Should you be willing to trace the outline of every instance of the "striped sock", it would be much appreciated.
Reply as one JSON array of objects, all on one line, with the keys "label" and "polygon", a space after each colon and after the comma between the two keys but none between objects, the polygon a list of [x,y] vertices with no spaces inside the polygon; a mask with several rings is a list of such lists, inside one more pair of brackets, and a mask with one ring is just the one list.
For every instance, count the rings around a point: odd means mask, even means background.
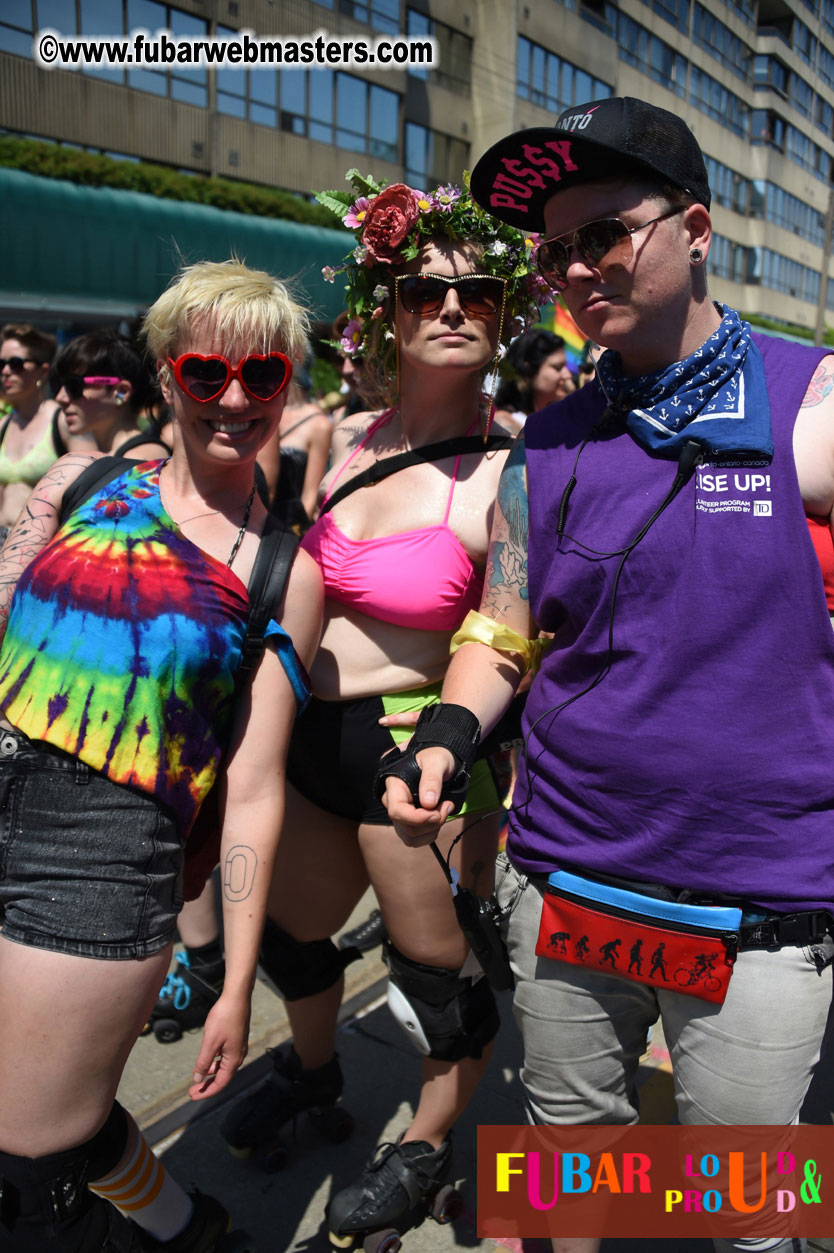
[{"label": "striped sock", "polygon": [[120,1161],[111,1173],[89,1184],[89,1191],[113,1204],[122,1214],[131,1219],[156,1239],[162,1241],[176,1237],[188,1224],[194,1211],[190,1196],[167,1174],[162,1164],[153,1153],[132,1117],[126,1114],[128,1125],[128,1138],[125,1151]]}]

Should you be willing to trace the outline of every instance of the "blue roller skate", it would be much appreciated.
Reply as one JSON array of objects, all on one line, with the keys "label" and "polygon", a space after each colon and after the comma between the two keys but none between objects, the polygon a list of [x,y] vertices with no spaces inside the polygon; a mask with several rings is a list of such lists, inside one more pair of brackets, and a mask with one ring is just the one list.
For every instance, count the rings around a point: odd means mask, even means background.
[{"label": "blue roller skate", "polygon": [[163,1044],[178,1041],[186,1031],[203,1025],[211,1009],[219,998],[223,980],[218,986],[206,980],[191,967],[187,953],[183,951],[176,954],[174,967],[168,974],[145,1028],[143,1034],[153,1031],[155,1038]]}]

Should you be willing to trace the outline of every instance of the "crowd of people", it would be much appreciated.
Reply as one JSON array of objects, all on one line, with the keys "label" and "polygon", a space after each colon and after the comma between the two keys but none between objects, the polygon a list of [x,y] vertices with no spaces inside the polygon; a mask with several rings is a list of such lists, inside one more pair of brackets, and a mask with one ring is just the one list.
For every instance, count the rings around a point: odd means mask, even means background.
[{"label": "crowd of people", "polygon": [[[185,267],[145,315],[142,348],[112,331],[93,331],[65,344],[24,323],[0,330],[0,385],[11,409],[0,428],[0,522],[10,528],[0,555],[0,1233],[18,1253],[219,1251],[229,1217],[219,1200],[183,1190],[154,1155],[115,1092],[137,1034],[191,1006],[179,1025],[204,1028],[190,1096],[199,1101],[223,1091],[246,1057],[251,994],[258,963],[285,999],[293,1038],[260,1088],[227,1107],[221,1133],[235,1150],[258,1148],[303,1110],[337,1110],[343,1082],[334,1040],[346,969],[358,950],[333,942],[370,884],[378,901],[392,1012],[422,1057],[421,1088],[409,1126],[328,1201],[326,1223],[341,1248],[429,1203],[451,1175],[451,1130],[481,1080],[500,1021],[492,988],[513,986],[527,1118],[538,1125],[633,1124],[639,1116],[634,1081],[652,1023],[663,1020],[681,1124],[792,1124],[818,1064],[832,999],[834,790],[825,753],[834,707],[834,546],[834,373],[828,353],[760,335],[707,292],[711,191],[701,150],[679,116],[628,97],[571,107],[551,125],[507,135],[479,159],[468,185],[427,192],[351,173],[351,190],[326,193],[356,238],[341,267],[347,311],[333,332],[344,359],[339,401],[313,396],[308,316],[281,281],[234,260]],[[557,293],[589,344],[588,369],[573,375],[561,339],[535,323]],[[798,1253],[804,1241],[744,1234],[714,1241],[718,1253]],[[497,842],[509,797],[493,748],[520,743],[505,850]],[[462,902],[496,895],[497,922],[464,920]],[[552,1233],[553,1253],[596,1253],[600,1240]],[[209,875],[221,866],[222,929]],[[170,967],[177,928],[185,947]]]}]

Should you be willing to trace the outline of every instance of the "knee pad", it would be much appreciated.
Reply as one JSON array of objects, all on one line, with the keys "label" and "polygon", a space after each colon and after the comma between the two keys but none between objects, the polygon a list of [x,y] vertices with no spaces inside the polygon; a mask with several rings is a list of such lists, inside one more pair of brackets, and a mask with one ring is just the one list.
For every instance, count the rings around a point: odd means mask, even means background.
[{"label": "knee pad", "polygon": [[467,1057],[480,1059],[484,1048],[496,1035],[500,1022],[493,991],[483,976],[475,982],[469,977],[460,978],[458,971],[425,965],[408,959],[389,942],[385,946],[385,956],[389,969],[388,1005],[394,1017],[421,1053],[437,1060],[457,1061]]},{"label": "knee pad", "polygon": [[102,1128],[87,1141],[70,1149],[36,1158],[28,1158],[0,1152],[0,1245],[3,1230],[14,1232],[14,1249],[23,1253],[80,1253],[93,1248],[120,1253],[130,1253],[141,1246],[134,1244],[133,1227],[109,1205],[88,1191],[88,1181],[107,1173],[123,1155],[128,1133],[125,1111],[115,1101],[111,1112]]},{"label": "knee pad", "polygon": [[307,942],[297,941],[268,917],[264,930],[260,952],[260,962],[264,971],[287,1001],[294,1001],[322,992],[333,986],[341,976],[346,966],[362,956],[357,948],[338,949],[330,939]]}]

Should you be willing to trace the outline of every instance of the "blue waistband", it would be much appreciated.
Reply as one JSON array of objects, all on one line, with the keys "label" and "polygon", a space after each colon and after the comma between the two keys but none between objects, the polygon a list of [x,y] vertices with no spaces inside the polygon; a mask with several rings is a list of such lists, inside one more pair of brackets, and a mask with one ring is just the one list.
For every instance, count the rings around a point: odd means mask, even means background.
[{"label": "blue waistband", "polygon": [[695,905],[660,899],[595,881],[564,871],[556,871],[548,876],[548,884],[557,890],[561,890],[600,905],[637,913],[649,918],[699,929],[707,929],[721,931],[737,931],[741,923],[742,908],[731,906]]}]

